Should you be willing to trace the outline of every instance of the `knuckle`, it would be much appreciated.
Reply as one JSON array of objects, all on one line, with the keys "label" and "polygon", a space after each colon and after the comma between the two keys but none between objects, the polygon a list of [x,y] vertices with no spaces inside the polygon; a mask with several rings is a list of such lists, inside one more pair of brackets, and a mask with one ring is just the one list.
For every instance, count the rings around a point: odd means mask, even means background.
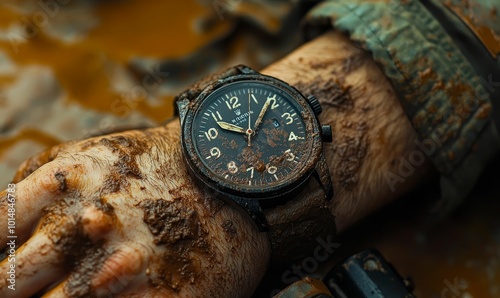
[{"label": "knuckle", "polygon": [[40,168],[42,166],[54,160],[58,157],[60,151],[64,144],[60,144],[46,150],[26,160],[19,166],[17,171],[14,177],[14,182],[16,183],[24,179]]},{"label": "knuckle", "polygon": [[82,217],[83,229],[85,234],[92,239],[97,240],[105,236],[109,232],[113,229],[115,222],[115,217],[111,214],[107,214],[103,211],[95,208],[96,207],[89,207],[84,210]]},{"label": "knuckle", "polygon": [[84,166],[78,163],[72,164],[66,163],[63,161],[59,161],[55,163],[48,165],[40,169],[40,175],[37,175],[36,179],[39,179],[41,186],[47,190],[54,192],[65,192],[71,189],[74,189],[78,187],[78,180],[77,178],[83,170]]}]

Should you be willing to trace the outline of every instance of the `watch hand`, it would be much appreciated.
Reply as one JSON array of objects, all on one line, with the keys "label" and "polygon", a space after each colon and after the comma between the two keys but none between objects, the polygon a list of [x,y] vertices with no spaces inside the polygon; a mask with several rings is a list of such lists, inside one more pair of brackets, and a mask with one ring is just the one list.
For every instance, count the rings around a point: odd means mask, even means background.
[{"label": "watch hand", "polygon": [[245,134],[246,132],[244,128],[231,124],[226,122],[220,121],[217,122],[217,123],[222,129],[231,131]]},{"label": "watch hand", "polygon": [[255,123],[254,132],[256,132],[259,128],[265,114],[270,104],[270,100],[268,99],[264,104],[262,110],[261,110],[257,119]]},{"label": "watch hand", "polygon": [[251,128],[251,95],[249,92],[248,99],[248,128],[246,132],[248,143],[248,147],[252,146],[251,145],[251,137],[253,132]]}]

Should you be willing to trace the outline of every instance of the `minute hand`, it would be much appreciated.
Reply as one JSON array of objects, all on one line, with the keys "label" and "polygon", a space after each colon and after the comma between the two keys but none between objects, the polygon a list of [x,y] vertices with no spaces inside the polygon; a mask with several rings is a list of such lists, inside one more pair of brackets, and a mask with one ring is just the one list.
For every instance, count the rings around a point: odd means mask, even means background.
[{"label": "minute hand", "polygon": [[220,121],[216,123],[222,128],[222,129],[231,131],[245,134],[246,132],[244,128],[238,126],[225,122]]},{"label": "minute hand", "polygon": [[254,132],[256,132],[259,128],[262,122],[264,116],[266,112],[267,111],[270,104],[270,100],[268,99],[264,104],[262,110],[261,110],[257,119],[255,123]]}]

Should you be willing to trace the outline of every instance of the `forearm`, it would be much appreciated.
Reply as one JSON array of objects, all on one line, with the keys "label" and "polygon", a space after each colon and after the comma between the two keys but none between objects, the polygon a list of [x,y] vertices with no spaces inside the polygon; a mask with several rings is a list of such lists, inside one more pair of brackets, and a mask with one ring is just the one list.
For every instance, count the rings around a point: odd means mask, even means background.
[{"label": "forearm", "polygon": [[323,145],[335,189],[335,195],[331,209],[335,215],[339,232],[343,230],[373,211],[395,199],[422,182],[425,175],[433,171],[428,160],[423,161],[404,182],[390,180],[388,173],[398,173],[401,159],[408,160],[410,154],[418,149],[416,143],[417,137],[399,102],[398,98],[389,82],[368,53],[361,50],[339,33],[330,32],[306,44],[285,58],[265,69],[262,73],[277,77],[296,87],[305,94],[314,94],[320,101],[324,110],[319,119],[324,123],[332,124],[334,142]]}]

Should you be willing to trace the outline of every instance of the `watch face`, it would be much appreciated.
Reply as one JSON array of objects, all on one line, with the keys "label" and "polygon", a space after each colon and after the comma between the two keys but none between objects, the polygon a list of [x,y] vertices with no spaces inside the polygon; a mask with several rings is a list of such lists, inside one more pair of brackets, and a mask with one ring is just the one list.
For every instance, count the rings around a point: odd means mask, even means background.
[{"label": "watch face", "polygon": [[311,112],[298,102],[290,92],[266,82],[256,81],[238,81],[223,86],[207,96],[199,106],[194,115],[191,127],[191,134],[194,151],[211,178],[221,185],[234,190],[255,192],[288,184],[299,178],[299,174],[303,172],[312,151],[312,142],[307,130],[311,122]]}]

